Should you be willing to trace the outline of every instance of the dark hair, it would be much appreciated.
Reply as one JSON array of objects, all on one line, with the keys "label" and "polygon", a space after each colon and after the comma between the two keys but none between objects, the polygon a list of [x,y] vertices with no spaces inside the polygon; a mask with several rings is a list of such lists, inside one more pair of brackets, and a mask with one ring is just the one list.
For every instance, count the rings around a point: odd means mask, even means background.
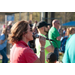
[{"label": "dark hair", "polygon": [[28,22],[26,21],[20,21],[16,23],[12,26],[11,30],[11,34],[9,34],[8,41],[9,39],[9,43],[13,44],[23,39],[22,38],[23,33],[27,33],[28,26]]},{"label": "dark hair", "polygon": [[56,53],[48,53],[46,59],[48,63],[54,63],[57,59],[56,55],[54,54]]}]

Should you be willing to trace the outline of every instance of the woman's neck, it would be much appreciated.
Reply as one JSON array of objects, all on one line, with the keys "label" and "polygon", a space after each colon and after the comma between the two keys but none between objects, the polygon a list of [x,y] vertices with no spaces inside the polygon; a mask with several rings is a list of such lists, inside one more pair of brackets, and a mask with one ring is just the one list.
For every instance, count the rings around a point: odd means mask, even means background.
[{"label": "woman's neck", "polygon": [[24,38],[22,38],[22,42],[23,40],[27,45],[28,41]]}]

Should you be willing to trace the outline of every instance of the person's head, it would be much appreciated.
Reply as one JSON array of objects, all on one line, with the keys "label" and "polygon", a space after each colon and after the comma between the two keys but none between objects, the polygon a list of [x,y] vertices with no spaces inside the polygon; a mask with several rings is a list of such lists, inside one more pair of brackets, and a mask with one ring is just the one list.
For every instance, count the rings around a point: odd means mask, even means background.
[{"label": "person's head", "polygon": [[33,21],[29,20],[29,24],[32,24],[32,22]]},{"label": "person's head", "polygon": [[46,61],[49,63],[56,63],[57,59],[56,55],[54,54],[56,53],[48,53],[46,57]]},{"label": "person's head", "polygon": [[6,36],[7,31],[6,26],[4,29],[3,27],[2,34],[5,34]]},{"label": "person's head", "polygon": [[13,44],[21,40],[22,40],[27,43],[29,42],[27,41],[33,40],[33,36],[31,30],[30,32],[30,27],[27,21],[20,21],[16,23],[12,26],[11,30],[11,34],[9,34],[8,40],[9,38],[9,43]]},{"label": "person's head", "polygon": [[10,25],[12,25],[12,21],[9,21],[8,23],[8,27]]},{"label": "person's head", "polygon": [[37,27],[38,31],[39,32],[45,35],[46,35],[46,34],[48,31],[48,25],[51,25],[49,24],[44,21],[41,21],[37,23]]},{"label": "person's head", "polygon": [[34,22],[37,24],[37,21]]},{"label": "person's head", "polygon": [[58,20],[56,19],[52,21],[52,26],[56,28],[57,29],[59,29],[60,24]]},{"label": "person's head", "polygon": [[75,34],[75,28],[73,27],[68,27],[67,30],[66,34],[67,34],[68,37],[71,33],[71,35],[74,34]]},{"label": "person's head", "polygon": [[4,29],[3,27],[2,34],[6,35],[5,36],[6,39],[7,37],[7,28],[5,27]]}]

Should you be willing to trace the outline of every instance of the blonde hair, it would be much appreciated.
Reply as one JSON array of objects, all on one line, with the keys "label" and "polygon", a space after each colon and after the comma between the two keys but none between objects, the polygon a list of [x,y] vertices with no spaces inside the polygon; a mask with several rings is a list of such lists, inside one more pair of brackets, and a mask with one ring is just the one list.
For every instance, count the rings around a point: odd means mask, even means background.
[{"label": "blonde hair", "polygon": [[3,34],[5,35],[5,40],[7,37],[7,28],[3,28],[2,33]]},{"label": "blonde hair", "polygon": [[75,30],[75,28],[73,27],[68,27],[67,30],[66,34],[67,34],[68,37],[71,33],[72,35],[72,31]]},{"label": "blonde hair", "polygon": [[3,28],[2,33],[5,34],[6,34],[6,28]]}]

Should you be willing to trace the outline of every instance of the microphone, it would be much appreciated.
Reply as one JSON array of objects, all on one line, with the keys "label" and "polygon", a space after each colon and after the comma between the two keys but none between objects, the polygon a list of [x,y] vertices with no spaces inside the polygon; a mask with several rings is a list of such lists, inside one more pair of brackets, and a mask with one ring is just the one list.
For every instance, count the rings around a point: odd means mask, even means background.
[{"label": "microphone", "polygon": [[[36,38],[39,38],[39,36],[42,36],[37,34],[33,36]],[[53,41],[54,41],[54,40],[47,38],[46,39],[46,40]]]}]

